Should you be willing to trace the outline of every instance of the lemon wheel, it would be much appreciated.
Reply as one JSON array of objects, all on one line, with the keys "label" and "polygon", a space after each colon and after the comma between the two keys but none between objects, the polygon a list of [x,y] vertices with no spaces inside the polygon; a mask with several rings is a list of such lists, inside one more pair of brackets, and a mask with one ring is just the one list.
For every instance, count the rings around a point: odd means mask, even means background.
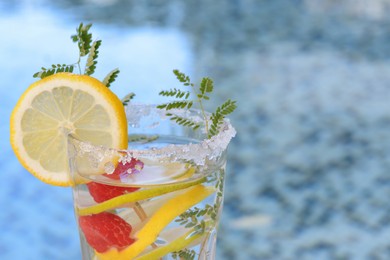
[{"label": "lemon wheel", "polygon": [[105,85],[96,79],[89,76],[66,73],[60,73],[45,78],[34,83],[26,90],[17,103],[12,113],[10,122],[11,132],[10,139],[13,150],[21,163],[25,168],[39,179],[49,184],[61,186],[69,186],[73,184],[69,173],[67,149],[67,135],[71,134],[84,141],[88,141],[96,145],[102,145],[119,149],[127,149],[127,128],[126,117],[122,103],[115,94],[110,91]]}]

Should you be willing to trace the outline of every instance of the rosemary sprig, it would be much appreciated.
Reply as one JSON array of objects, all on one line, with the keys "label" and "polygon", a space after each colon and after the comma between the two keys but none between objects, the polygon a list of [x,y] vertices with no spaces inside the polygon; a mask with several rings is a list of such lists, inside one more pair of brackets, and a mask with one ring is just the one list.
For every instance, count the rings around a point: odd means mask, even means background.
[{"label": "rosemary sprig", "polygon": [[[213,93],[214,87],[213,81],[207,77],[202,78],[199,88],[195,86],[187,75],[177,70],[172,70],[178,80],[182,83],[184,87],[191,87],[196,97],[195,99],[202,114],[206,133],[209,138],[218,134],[226,116],[231,113],[236,109],[236,101],[228,100],[218,107],[214,113],[209,118],[206,114],[203,103],[210,100],[209,94]],[[190,91],[186,91],[175,88],[167,90],[163,90],[158,94],[162,96],[174,98],[174,100],[164,104],[158,105],[157,108],[167,110],[166,115],[173,121],[180,125],[192,128],[194,130],[198,129],[201,125],[200,123],[188,118],[183,117],[169,111],[175,109],[184,109],[188,110],[192,108],[194,100],[190,99],[192,93]]]}]

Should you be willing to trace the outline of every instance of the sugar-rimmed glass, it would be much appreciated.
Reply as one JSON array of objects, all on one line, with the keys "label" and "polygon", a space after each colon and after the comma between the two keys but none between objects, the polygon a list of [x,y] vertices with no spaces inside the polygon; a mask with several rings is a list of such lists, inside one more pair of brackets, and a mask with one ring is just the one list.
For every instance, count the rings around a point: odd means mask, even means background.
[{"label": "sugar-rimmed glass", "polygon": [[[214,259],[217,229],[223,202],[223,189],[226,161],[226,149],[235,132],[229,121],[225,120],[218,135],[208,138],[203,126],[196,131],[187,127],[179,126],[165,116],[165,112],[151,105],[128,105],[126,109],[128,123],[129,145],[127,150],[118,150],[102,146],[97,146],[78,140],[75,136],[69,135],[69,145],[70,171],[76,184],[73,189],[75,212],[79,229],[83,259],[109,259],[113,257],[127,257],[123,259],[150,259],[154,257],[166,259],[179,259],[184,255],[193,259]],[[130,239],[120,245],[110,242],[112,238],[106,239],[101,236],[115,236],[116,230],[93,230],[97,227],[84,228],[90,217],[101,217],[103,215],[123,220],[131,227]],[[175,110],[174,113],[203,123],[204,114],[200,111]],[[109,196],[102,195],[99,189],[103,185],[104,189],[131,188],[127,191]],[[108,248],[100,247],[99,244],[108,244]],[[125,170],[118,172],[119,164]],[[94,194],[98,186],[98,195]]]}]

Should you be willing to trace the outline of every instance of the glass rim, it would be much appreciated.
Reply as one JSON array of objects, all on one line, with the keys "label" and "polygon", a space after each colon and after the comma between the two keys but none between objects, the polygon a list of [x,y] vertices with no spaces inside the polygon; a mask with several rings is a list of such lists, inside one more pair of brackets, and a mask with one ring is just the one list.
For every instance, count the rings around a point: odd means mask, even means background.
[{"label": "glass rim", "polygon": [[[226,117],[221,125],[219,133],[209,138],[206,137],[204,128],[202,131],[202,139],[196,140],[198,142],[183,144],[170,144],[161,148],[137,149],[129,147],[126,149],[120,149],[93,144],[90,142],[81,140],[72,134],[68,134],[68,142],[78,143],[79,149],[89,152],[96,150],[101,152],[103,150],[107,153],[120,153],[129,155],[136,158],[141,157],[165,159],[176,159],[173,161],[179,161],[181,160],[194,162],[197,166],[205,166],[206,162],[214,161],[215,163],[221,157],[226,150],[231,140],[236,134],[236,132],[229,119]],[[157,112],[154,116],[158,116],[160,120],[172,121],[166,116],[166,111],[158,109],[152,104],[127,104],[125,108],[127,119],[128,129],[133,129],[137,128],[137,124],[143,116],[149,116],[153,112]],[[169,112],[184,116],[198,117],[201,115],[201,111],[196,109],[174,109]],[[139,111],[143,109],[141,114],[139,113],[134,116],[134,111]],[[207,117],[210,117],[210,113],[206,112]],[[131,110],[132,115],[129,116]],[[186,126],[178,126],[183,128]]]}]

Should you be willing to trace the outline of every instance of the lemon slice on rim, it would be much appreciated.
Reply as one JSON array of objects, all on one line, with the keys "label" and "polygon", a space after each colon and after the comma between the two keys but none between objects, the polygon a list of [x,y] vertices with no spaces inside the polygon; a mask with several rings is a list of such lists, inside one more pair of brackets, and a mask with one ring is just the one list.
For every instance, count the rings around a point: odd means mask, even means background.
[{"label": "lemon slice on rim", "polygon": [[58,73],[33,83],[23,94],[17,103],[12,113],[10,122],[11,132],[10,140],[13,149],[21,164],[37,178],[49,184],[61,186],[69,186],[73,184],[69,173],[67,147],[67,137],[69,133],[84,141],[88,141],[94,144],[120,149],[127,149],[127,128],[126,117],[122,103],[115,94],[108,89],[105,85],[96,79],[89,76],[66,73]]}]

